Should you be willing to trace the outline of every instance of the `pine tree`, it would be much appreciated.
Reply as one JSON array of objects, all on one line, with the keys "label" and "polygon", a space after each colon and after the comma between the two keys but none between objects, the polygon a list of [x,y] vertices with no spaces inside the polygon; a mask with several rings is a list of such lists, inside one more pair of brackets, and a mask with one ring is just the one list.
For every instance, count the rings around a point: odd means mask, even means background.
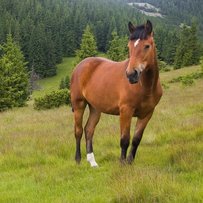
[{"label": "pine tree", "polygon": [[171,65],[174,64],[174,61],[177,47],[178,41],[177,33],[174,31],[168,31],[163,35],[164,37],[164,42],[163,40],[162,50],[159,54],[160,59],[166,62],[166,63]]},{"label": "pine tree", "polygon": [[55,53],[56,63],[61,63],[63,59],[63,54],[62,51],[63,53],[62,46],[62,42],[60,37],[58,33],[57,34],[55,40]]},{"label": "pine tree", "polygon": [[44,62],[44,77],[48,77],[56,75],[56,60],[55,49],[54,44],[52,40],[51,35],[50,33],[46,33],[46,38],[44,45],[44,51],[45,55]]},{"label": "pine tree", "polygon": [[108,24],[107,38],[106,41],[107,39],[106,46],[106,50],[109,50],[110,45],[109,41],[110,43],[112,41],[114,36],[113,37],[113,33],[116,34],[114,33],[118,34],[116,24],[115,18],[113,16]]},{"label": "pine tree", "polygon": [[29,67],[35,68],[34,69],[35,73],[41,77],[41,78],[45,77],[45,60],[46,56],[45,55],[44,46],[46,39],[45,30],[44,32],[44,27],[42,24],[38,24],[40,25],[36,26],[32,33],[30,37],[29,46]]},{"label": "pine tree", "polygon": [[65,83],[64,78],[62,78],[59,85],[59,89],[65,89]]},{"label": "pine tree", "polygon": [[66,77],[61,79],[59,86],[59,89],[70,89],[70,79],[68,75]]},{"label": "pine tree", "polygon": [[0,111],[10,108],[15,107],[19,107],[24,105],[28,96],[28,88],[29,84],[28,79],[28,75],[26,69],[26,63],[23,55],[21,51],[19,46],[14,42],[10,33],[7,37],[7,41],[1,47],[1,49],[3,53],[2,57],[0,59],[0,94],[1,95],[0,100]]},{"label": "pine tree", "polygon": [[180,68],[184,66],[188,66],[192,65],[197,64],[199,63],[200,53],[200,47],[198,42],[197,33],[197,28],[196,24],[193,23],[191,27],[184,25],[183,24],[182,29],[180,35],[180,42],[177,47],[174,64],[175,68]]},{"label": "pine tree", "polygon": [[49,32],[45,33],[45,28],[43,24],[38,24],[40,25],[36,26],[32,33],[30,38],[29,49],[29,62],[30,60],[29,66],[34,68],[35,71],[37,75],[38,75],[42,78],[52,76],[56,74],[56,53],[55,55],[56,50],[54,46],[54,42],[53,41],[50,33]]},{"label": "pine tree", "polygon": [[95,27],[94,27],[96,35],[97,44],[98,48],[98,50],[102,52],[106,52],[106,48],[107,34],[106,35],[107,31],[107,28],[105,18],[103,21],[103,19],[99,21],[97,21],[97,22]]},{"label": "pine tree", "polygon": [[201,49],[200,44],[198,40],[197,31],[197,23],[195,22],[193,22],[191,26],[191,36],[190,41],[192,53],[191,61],[191,65],[195,64],[195,65],[199,63],[200,58],[201,54],[200,56]]},{"label": "pine tree", "polygon": [[118,33],[114,31],[112,33],[112,39],[109,44],[109,49],[107,53],[108,57],[111,59],[115,61],[121,61],[127,58],[128,51],[127,46],[127,37],[118,38],[120,37],[116,34]]},{"label": "pine tree", "polygon": [[76,52],[77,59],[78,57],[77,62],[79,62],[84,59],[88,57],[95,56],[96,56],[97,52],[96,40],[95,39],[93,33],[92,33],[89,25],[87,25],[82,36],[81,44],[80,48],[81,49]]}]

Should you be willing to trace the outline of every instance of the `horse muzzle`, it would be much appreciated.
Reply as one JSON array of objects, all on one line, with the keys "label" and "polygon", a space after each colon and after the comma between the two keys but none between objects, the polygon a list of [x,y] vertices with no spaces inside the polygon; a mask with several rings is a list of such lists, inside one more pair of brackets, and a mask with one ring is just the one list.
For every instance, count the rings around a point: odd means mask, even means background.
[{"label": "horse muzzle", "polygon": [[126,75],[130,83],[133,84],[137,83],[139,80],[140,74],[141,76],[141,71],[139,69],[135,69],[132,73],[128,74],[126,71]]}]

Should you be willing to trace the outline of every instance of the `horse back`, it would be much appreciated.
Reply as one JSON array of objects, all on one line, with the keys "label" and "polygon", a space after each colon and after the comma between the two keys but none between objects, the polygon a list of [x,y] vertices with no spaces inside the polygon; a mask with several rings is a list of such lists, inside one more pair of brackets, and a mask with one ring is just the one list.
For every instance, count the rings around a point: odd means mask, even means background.
[{"label": "horse back", "polygon": [[119,81],[125,81],[127,85],[128,83],[127,79],[125,75],[125,71],[127,64],[127,60],[122,62],[115,62],[104,58],[98,57],[91,57],[87,58],[77,65],[72,75],[71,82],[71,99],[73,104],[75,100],[84,99],[90,104],[101,111],[107,113],[115,114],[119,114],[118,109],[118,102],[120,98],[121,87],[123,87],[123,83]]}]

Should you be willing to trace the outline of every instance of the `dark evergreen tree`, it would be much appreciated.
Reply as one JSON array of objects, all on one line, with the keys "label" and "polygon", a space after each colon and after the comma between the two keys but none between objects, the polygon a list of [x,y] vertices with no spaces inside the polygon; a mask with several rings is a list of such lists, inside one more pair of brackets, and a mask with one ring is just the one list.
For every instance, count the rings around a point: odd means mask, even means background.
[{"label": "dark evergreen tree", "polygon": [[95,56],[97,55],[97,50],[96,41],[92,32],[89,25],[87,25],[82,36],[82,39],[80,49],[76,52],[77,62],[79,62],[84,59],[88,57]]},{"label": "dark evergreen tree", "polygon": [[59,89],[65,89],[65,82],[64,78],[62,78],[59,85]]},{"label": "dark evergreen tree", "polygon": [[69,76],[65,76],[67,77],[61,79],[59,87],[59,89],[70,89],[70,80]]},{"label": "dark evergreen tree", "polygon": [[10,108],[15,107],[19,107],[24,105],[27,99],[28,95],[28,76],[26,68],[26,63],[23,55],[21,51],[19,46],[14,42],[10,33],[7,37],[7,41],[1,47],[3,54],[1,58],[0,59],[0,73],[1,71],[0,78],[0,111]]},{"label": "dark evergreen tree", "polygon": [[175,31],[167,31],[166,33],[165,31],[162,47],[161,53],[160,51],[159,54],[160,59],[164,61],[168,64],[173,65],[174,63],[175,56],[178,43],[179,43],[179,40],[177,36],[177,32]]},{"label": "dark evergreen tree", "polygon": [[191,27],[189,26],[183,25],[182,28],[180,35],[180,42],[177,47],[174,64],[175,68],[180,68],[184,66],[187,66],[197,64],[199,63],[200,53],[200,47],[198,43],[197,32],[197,28],[195,24],[194,23]]},{"label": "dark evergreen tree", "polygon": [[45,57],[46,59],[44,48],[44,43],[46,40],[46,36],[43,25],[41,24],[37,26],[36,26],[32,33],[30,37],[28,54],[29,58],[29,67],[33,67],[37,75],[39,75],[42,79],[45,75]]},{"label": "dark evergreen tree", "polygon": [[127,37],[123,37],[121,38],[116,34],[118,33],[114,31],[113,33],[112,31],[112,39],[109,44],[110,44],[109,49],[107,53],[108,57],[113,60],[116,61],[121,61],[127,58],[128,53],[127,44]]},{"label": "dark evergreen tree", "polygon": [[116,22],[114,17],[113,16],[108,24],[107,39],[106,38],[107,41],[106,46],[106,50],[109,50],[110,42],[113,38],[113,37],[112,33],[115,32],[116,34],[117,35],[118,35],[117,31]]},{"label": "dark evergreen tree", "polygon": [[43,24],[38,24],[40,25],[36,26],[32,33],[30,38],[29,51],[29,62],[30,60],[29,66],[34,68],[35,72],[42,78],[55,75],[56,73],[56,61],[55,48],[50,33],[46,33]]},{"label": "dark evergreen tree", "polygon": [[198,64],[200,59],[201,53],[201,48],[200,43],[198,39],[198,32],[197,27],[198,27],[196,22],[193,22],[191,26],[191,32],[189,41],[190,43],[190,48],[192,51],[191,64],[191,65],[196,64]]},{"label": "dark evergreen tree", "polygon": [[55,50],[55,62],[57,63],[61,63],[63,59],[63,51],[62,42],[60,37],[59,34],[56,34],[56,38],[54,40],[55,44],[54,42]]},{"label": "dark evergreen tree", "polygon": [[101,52],[106,52],[106,48],[107,36],[106,34],[108,29],[106,25],[107,21],[106,23],[105,19],[97,21],[96,26],[94,26],[94,27],[96,38],[98,50],[103,51]]},{"label": "dark evergreen tree", "polygon": [[51,34],[50,33],[46,33],[46,38],[43,45],[44,45],[43,49],[45,53],[44,64],[44,71],[43,75],[44,77],[48,77],[56,75],[56,56],[55,52],[56,53],[53,41],[51,37]]},{"label": "dark evergreen tree", "polygon": [[[29,56],[31,35],[35,34],[33,33],[35,25],[34,24],[33,20],[28,16],[26,17],[28,18],[23,19],[22,23],[21,24],[21,37],[20,44],[26,60],[27,61],[31,62]],[[30,68],[31,70],[31,67]]]}]

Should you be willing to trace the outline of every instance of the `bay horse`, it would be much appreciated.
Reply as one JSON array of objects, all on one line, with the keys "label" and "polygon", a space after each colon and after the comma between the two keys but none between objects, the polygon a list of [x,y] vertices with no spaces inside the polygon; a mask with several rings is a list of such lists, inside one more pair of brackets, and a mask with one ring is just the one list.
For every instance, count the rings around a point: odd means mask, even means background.
[{"label": "bay horse", "polygon": [[[142,137],[144,130],[154,111],[155,107],[158,103],[162,95],[162,88],[160,83],[155,44],[153,37],[152,24],[149,20],[144,24],[135,27],[130,21],[128,24],[130,35],[128,44],[129,52],[129,58],[121,62],[117,62],[99,57],[90,57],[85,59],[77,65],[72,75],[70,88],[71,90],[71,102],[74,115],[74,126],[76,142],[76,150],[75,159],[78,164],[81,160],[81,154],[80,145],[83,132],[83,115],[87,104],[89,108],[89,117],[84,128],[86,141],[87,160],[93,168],[94,167],[98,166],[95,160],[92,141],[95,128],[100,119],[101,113],[103,113],[120,116],[120,132],[121,162],[125,162],[130,163],[134,160],[137,149]],[[128,157],[126,158],[128,148],[130,141],[130,129],[132,117],[137,117],[136,128],[135,133],[132,139],[132,145]]]}]

